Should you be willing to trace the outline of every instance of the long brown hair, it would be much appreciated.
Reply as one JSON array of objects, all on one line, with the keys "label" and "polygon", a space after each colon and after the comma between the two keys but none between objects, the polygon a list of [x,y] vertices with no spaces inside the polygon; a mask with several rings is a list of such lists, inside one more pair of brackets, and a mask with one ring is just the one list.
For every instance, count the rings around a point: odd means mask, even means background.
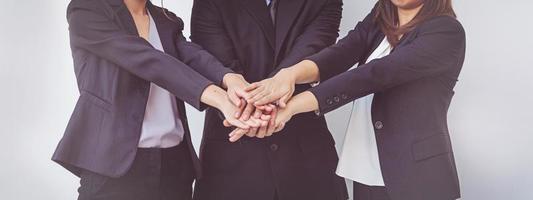
[{"label": "long brown hair", "polygon": [[162,0],[160,0],[160,4],[161,4],[162,11],[166,18],[170,20],[175,22],[176,20],[173,19],[168,15],[167,10],[164,6],[164,1]]},{"label": "long brown hair", "polygon": [[419,12],[411,21],[404,25],[399,26],[398,10],[396,6],[389,0],[379,0],[376,10],[375,21],[386,36],[390,44],[394,47],[399,43],[400,36],[413,30],[416,26],[425,21],[433,17],[445,15],[449,16],[456,17],[455,13],[452,6],[452,0],[422,0],[423,6]]}]

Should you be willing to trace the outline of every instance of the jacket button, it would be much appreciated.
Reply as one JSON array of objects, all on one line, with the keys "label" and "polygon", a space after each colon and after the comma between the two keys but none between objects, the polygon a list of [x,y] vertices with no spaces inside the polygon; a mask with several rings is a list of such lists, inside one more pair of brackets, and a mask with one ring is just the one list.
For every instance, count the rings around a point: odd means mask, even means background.
[{"label": "jacket button", "polygon": [[380,121],[376,121],[375,124],[375,128],[379,130],[382,129],[383,129],[384,126],[382,122]]},{"label": "jacket button", "polygon": [[336,96],[333,98],[336,103],[339,103],[340,102],[340,98],[337,96]]},{"label": "jacket button", "polygon": [[327,106],[328,105],[332,105],[333,103],[333,101],[332,100],[328,98],[326,101]]},{"label": "jacket button", "polygon": [[345,94],[342,94],[341,97],[343,100],[347,100],[348,98],[349,97]]},{"label": "jacket button", "polygon": [[274,152],[278,150],[279,148],[280,147],[276,144],[274,144],[270,145],[270,147],[271,151],[275,151]]}]

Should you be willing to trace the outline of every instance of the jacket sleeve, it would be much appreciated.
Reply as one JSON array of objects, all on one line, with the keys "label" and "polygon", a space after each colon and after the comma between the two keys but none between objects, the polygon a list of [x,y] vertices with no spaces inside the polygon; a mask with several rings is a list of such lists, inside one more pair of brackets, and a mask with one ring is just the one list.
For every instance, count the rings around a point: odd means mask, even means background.
[{"label": "jacket sleeve", "polygon": [[166,89],[180,99],[199,109],[201,104],[200,99],[201,95],[206,87],[213,83],[201,75],[182,62],[171,56],[155,49],[148,42],[142,38],[128,33],[116,24],[108,14],[95,3],[90,1],[77,2],[70,4],[67,13],[67,17],[69,25],[71,44],[72,48],[80,48],[98,56],[113,63],[117,66],[143,79],[154,83],[161,87]]},{"label": "jacket sleeve", "polygon": [[[322,115],[354,100],[370,94],[380,92],[393,87],[413,81],[442,74],[461,67],[465,51],[465,34],[461,25],[456,19],[446,16],[442,16],[430,20],[425,23],[420,25],[417,37],[410,43],[397,49],[387,56],[370,62],[357,68],[341,74],[309,90],[315,95],[319,103],[319,110]],[[343,61],[334,62],[328,57],[324,57],[317,62],[322,65],[341,65],[349,62]],[[335,55],[331,56],[341,59]]]},{"label": "jacket sleeve", "polygon": [[368,36],[374,25],[373,19],[374,15],[374,10],[367,15],[363,21],[357,23],[356,27],[352,30],[343,38],[333,45],[323,50],[316,54],[306,58],[316,63],[318,66],[320,74],[320,79],[322,82],[334,76],[346,71],[357,63],[361,61],[370,47],[369,39]]},{"label": "jacket sleeve", "polygon": [[210,0],[194,0],[191,18],[191,40],[205,49],[218,59],[225,66],[238,73],[243,73],[243,71],[235,50],[234,45],[228,37],[222,22],[220,15],[215,6]]},{"label": "jacket sleeve", "polygon": [[342,0],[329,0],[323,7],[319,14],[305,29],[301,35],[297,38],[295,43],[289,54],[282,60],[278,66],[269,76],[273,76],[280,70],[291,66],[298,63],[308,56],[312,55],[329,46],[335,43],[339,35],[339,28],[342,15]]}]

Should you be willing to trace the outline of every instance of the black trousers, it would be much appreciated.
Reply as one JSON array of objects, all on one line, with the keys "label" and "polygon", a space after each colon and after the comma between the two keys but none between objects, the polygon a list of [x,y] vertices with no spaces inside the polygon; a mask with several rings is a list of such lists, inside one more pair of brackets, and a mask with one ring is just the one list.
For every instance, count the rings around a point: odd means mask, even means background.
[{"label": "black trousers", "polygon": [[353,196],[354,196],[353,200],[390,200],[390,199],[385,188],[386,187],[376,186],[369,186],[361,184],[357,182],[353,182]]},{"label": "black trousers", "polygon": [[194,171],[188,148],[185,144],[181,144],[176,147],[165,149],[147,149],[139,148],[135,160],[130,169],[125,175],[119,178],[111,178],[85,170],[81,175],[80,186],[78,190],[79,194],[78,200],[192,200],[192,187]]}]

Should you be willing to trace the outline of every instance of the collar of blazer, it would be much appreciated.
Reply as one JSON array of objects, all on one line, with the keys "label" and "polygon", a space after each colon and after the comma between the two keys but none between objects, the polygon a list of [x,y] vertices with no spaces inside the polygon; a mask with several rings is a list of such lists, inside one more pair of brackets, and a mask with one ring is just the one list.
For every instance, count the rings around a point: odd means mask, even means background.
[{"label": "collar of blazer", "polygon": [[[171,23],[182,23],[180,22],[174,22],[167,18],[164,14],[162,8],[159,8],[154,5],[148,0],[146,5],[155,23],[165,52],[172,55],[176,52],[174,46],[175,44],[173,40],[175,31],[173,27],[182,27]],[[116,21],[130,34],[138,36],[138,31],[135,25],[133,18],[131,14],[122,0],[102,0],[103,3],[108,2],[114,12],[112,16],[117,18]]]},{"label": "collar of blazer", "polygon": [[[369,57],[381,43],[385,38],[385,34],[382,32],[378,26],[374,26],[374,29],[368,34],[372,36],[372,37],[369,44],[371,45],[367,52],[366,53],[364,59],[357,65],[362,65],[366,63],[367,63]],[[395,48],[392,49],[391,53],[395,51],[398,48],[400,48],[405,45],[410,43],[417,35],[418,29],[420,27],[416,27],[415,29],[410,32],[406,33],[400,40],[398,44]]]},{"label": "collar of blazer", "polygon": [[263,31],[271,47],[278,53],[284,41],[284,40],[290,29],[297,17],[301,8],[307,0],[298,0],[280,1],[277,9],[277,18],[282,20],[278,20],[275,27],[269,15],[268,7],[266,6],[266,2],[263,0],[244,0],[240,1],[254,20],[256,20]]}]

